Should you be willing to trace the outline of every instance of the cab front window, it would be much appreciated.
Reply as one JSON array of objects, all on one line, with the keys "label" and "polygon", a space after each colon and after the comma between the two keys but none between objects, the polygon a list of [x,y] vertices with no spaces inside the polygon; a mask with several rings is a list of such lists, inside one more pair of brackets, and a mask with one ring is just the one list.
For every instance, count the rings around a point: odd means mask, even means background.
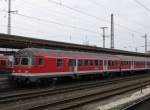
[{"label": "cab front window", "polygon": [[21,65],[29,65],[29,59],[27,58],[22,58],[21,61]]},{"label": "cab front window", "polygon": [[19,65],[20,63],[20,58],[15,58],[14,65]]}]

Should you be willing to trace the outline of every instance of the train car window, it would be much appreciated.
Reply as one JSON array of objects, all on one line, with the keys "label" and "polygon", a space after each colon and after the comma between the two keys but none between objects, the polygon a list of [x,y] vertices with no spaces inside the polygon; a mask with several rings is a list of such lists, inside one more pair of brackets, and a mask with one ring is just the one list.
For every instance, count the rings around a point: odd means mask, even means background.
[{"label": "train car window", "polygon": [[120,60],[119,62],[118,60],[118,66],[122,65],[121,64]]},{"label": "train car window", "polygon": [[124,66],[124,61],[122,61],[122,66]]},{"label": "train car window", "polygon": [[129,60],[129,65],[131,65],[131,62]]},{"label": "train car window", "polygon": [[108,66],[111,66],[111,61],[109,59],[108,64]]},{"label": "train car window", "polygon": [[69,59],[68,62],[68,66],[73,66],[73,59]]},{"label": "train car window", "polygon": [[11,67],[13,63],[11,62],[13,61],[7,61],[10,63],[8,63]]},{"label": "train car window", "polygon": [[6,65],[6,61],[5,60],[1,60],[1,65]]},{"label": "train car window", "polygon": [[88,66],[90,66],[90,60],[88,60]]},{"label": "train car window", "polygon": [[81,59],[81,63],[80,66],[84,66],[84,61],[85,60]]},{"label": "train car window", "polygon": [[14,63],[14,65],[19,65],[20,63],[20,58],[15,58]]},{"label": "train car window", "polygon": [[88,60],[85,60],[84,63],[85,66],[88,66]]},{"label": "train car window", "polygon": [[126,61],[124,61],[124,67],[126,65]]},{"label": "train car window", "polygon": [[118,64],[117,61],[114,62],[115,66],[119,65]]},{"label": "train car window", "polygon": [[76,66],[76,61],[73,59],[69,59],[68,62],[68,66]]},{"label": "train car window", "polygon": [[125,66],[125,61],[123,61],[123,66]]},{"label": "train car window", "polygon": [[137,62],[135,60],[134,64],[137,65]]},{"label": "train car window", "polygon": [[124,67],[126,65],[126,61],[124,61]]},{"label": "train car window", "polygon": [[90,60],[88,60],[88,66],[90,66]]},{"label": "train car window", "polygon": [[57,59],[57,67],[62,67],[63,65],[63,59]]},{"label": "train car window", "polygon": [[115,66],[118,66],[118,61],[115,61]]},{"label": "train car window", "polygon": [[110,61],[110,66],[113,66],[113,61]]},{"label": "train car window", "polygon": [[102,66],[103,65],[103,61],[101,60],[99,60],[99,66]]},{"label": "train car window", "polygon": [[134,61],[132,61],[132,65],[134,65]]},{"label": "train car window", "polygon": [[118,66],[120,66],[121,65],[119,60],[118,62]]},{"label": "train car window", "polygon": [[93,60],[90,60],[90,66],[93,66]]},{"label": "train car window", "polygon": [[21,65],[28,65],[29,63],[29,59],[27,58],[22,58],[21,61]]},{"label": "train car window", "polygon": [[129,61],[129,65],[131,65],[131,61]]},{"label": "train car window", "polygon": [[117,66],[117,62],[115,60],[114,62],[114,66]]},{"label": "train car window", "polygon": [[81,62],[81,66],[84,66],[84,60],[82,58]]},{"label": "train car window", "polygon": [[104,66],[107,66],[107,61],[105,59],[104,64]]},{"label": "train car window", "polygon": [[112,65],[115,66],[116,66],[116,61],[112,61]]},{"label": "train car window", "polygon": [[43,62],[42,58],[39,58],[38,61],[38,65],[42,65],[43,63]]},{"label": "train car window", "polygon": [[75,59],[74,60],[74,66],[78,65],[75,63],[77,63]]},{"label": "train car window", "polygon": [[112,66],[115,66],[115,61],[112,61]]},{"label": "train car window", "polygon": [[112,66],[115,66],[115,61],[112,61]]},{"label": "train car window", "polygon": [[112,66],[115,66],[115,62],[113,61],[111,62]]},{"label": "train car window", "polygon": [[82,60],[78,60],[78,66],[81,66],[82,64]]},{"label": "train car window", "polygon": [[123,64],[121,60],[120,64],[122,67]]},{"label": "train car window", "polygon": [[95,66],[98,66],[98,60],[95,60]]}]

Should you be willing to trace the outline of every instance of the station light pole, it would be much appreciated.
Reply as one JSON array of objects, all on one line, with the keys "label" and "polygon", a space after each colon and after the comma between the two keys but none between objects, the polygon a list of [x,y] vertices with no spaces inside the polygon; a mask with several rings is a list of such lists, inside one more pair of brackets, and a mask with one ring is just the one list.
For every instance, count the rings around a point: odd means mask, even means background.
[{"label": "station light pole", "polygon": [[11,34],[11,0],[8,0],[8,25],[7,34]]},{"label": "station light pole", "polygon": [[144,36],[141,37],[145,38],[145,53],[147,53],[147,35],[146,32]]},{"label": "station light pole", "polygon": [[103,48],[105,48],[105,36],[106,38],[105,33],[105,29],[109,27],[101,27],[101,28],[103,31]]},{"label": "station light pole", "polygon": [[17,13],[18,11],[17,10],[13,11],[11,9],[11,0],[8,0],[8,19],[7,30],[7,34],[11,34],[11,13]]},{"label": "station light pole", "polygon": [[111,42],[110,43],[111,49],[114,49],[114,16],[115,15],[111,14]]}]

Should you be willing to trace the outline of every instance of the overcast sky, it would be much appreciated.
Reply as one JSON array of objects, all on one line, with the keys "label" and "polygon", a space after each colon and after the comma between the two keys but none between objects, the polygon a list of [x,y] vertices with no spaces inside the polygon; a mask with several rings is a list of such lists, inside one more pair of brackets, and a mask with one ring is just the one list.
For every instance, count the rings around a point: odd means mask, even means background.
[{"label": "overcast sky", "polygon": [[[103,42],[102,41],[102,31],[99,27],[105,26],[109,27],[106,31],[107,38],[106,39],[106,48],[110,48],[110,17],[111,13],[114,13],[115,31],[115,48],[124,50],[135,51],[135,48],[138,48],[138,52],[144,52],[144,38],[140,37],[147,33],[148,37],[148,44],[150,44],[149,40],[150,32],[150,9],[145,9],[133,0],[12,0],[12,10],[18,10],[18,12],[12,14],[12,34],[19,35],[36,38],[59,41],[75,43],[82,44],[94,45],[95,46],[102,47]],[[7,33],[7,10],[8,4],[7,0],[0,0],[0,33]],[[150,4],[150,0],[137,0],[141,3],[147,8],[149,8]]]}]

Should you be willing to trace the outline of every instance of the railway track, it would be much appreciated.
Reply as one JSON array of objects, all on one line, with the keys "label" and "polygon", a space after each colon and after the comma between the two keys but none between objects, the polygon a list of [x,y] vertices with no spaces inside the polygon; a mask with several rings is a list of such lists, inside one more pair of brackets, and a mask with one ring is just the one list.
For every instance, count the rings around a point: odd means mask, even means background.
[{"label": "railway track", "polygon": [[7,95],[0,96],[0,108],[3,110],[19,110],[21,109],[26,110],[36,110],[43,109],[54,110],[58,110],[63,109],[61,110],[67,109],[78,106],[82,104],[84,104],[110,96],[124,92],[132,89],[132,90],[146,85],[150,83],[150,75],[142,75],[138,76],[128,77],[123,79],[121,78],[110,81],[104,81],[92,83],[74,86],[72,87],[65,87],[57,89],[37,90],[24,93]]},{"label": "railway track", "polygon": [[[146,102],[148,101],[149,103],[150,97],[150,95],[147,95],[147,96],[136,100],[133,102],[129,104],[122,109],[120,110],[132,110],[138,107],[139,107],[139,104],[141,106],[142,105],[143,109],[145,109],[145,107],[141,104],[148,103]],[[148,105],[147,104],[147,106],[148,106]]]},{"label": "railway track", "polygon": [[37,97],[37,96],[54,95],[59,93],[63,93],[69,91],[73,91],[77,90],[86,89],[88,85],[88,88],[93,88],[98,86],[102,86],[101,87],[109,84],[116,83],[120,81],[122,82],[123,81],[132,79],[134,77],[135,78],[141,77],[145,77],[145,75],[141,75],[143,76],[132,76],[132,78],[130,76],[125,78],[116,78],[112,80],[110,79],[99,81],[101,80],[92,82],[84,83],[82,83],[84,82],[75,84],[71,85],[73,84],[59,86],[58,84],[56,88],[55,87],[49,88],[50,87],[46,88],[44,88],[40,89],[42,88],[36,89],[34,88],[21,90],[17,92],[16,91],[14,92],[7,92],[9,93],[5,92],[5,93],[0,95],[0,104],[8,102],[14,101],[30,98]]},{"label": "railway track", "polygon": [[13,90],[14,86],[12,85],[11,84],[8,79],[8,75],[4,74],[0,74],[0,93],[5,92],[11,90]]}]

